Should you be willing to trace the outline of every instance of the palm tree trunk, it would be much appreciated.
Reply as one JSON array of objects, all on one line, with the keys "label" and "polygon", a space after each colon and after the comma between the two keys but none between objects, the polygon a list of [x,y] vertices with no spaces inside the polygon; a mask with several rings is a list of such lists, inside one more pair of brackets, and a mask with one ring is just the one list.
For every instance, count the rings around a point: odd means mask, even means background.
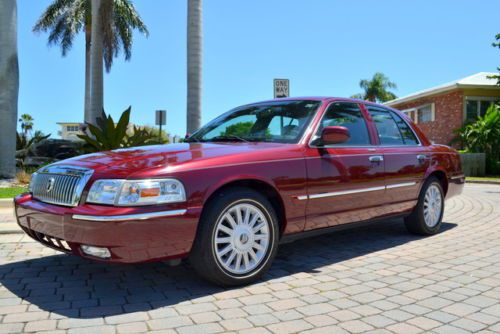
[{"label": "palm tree trunk", "polygon": [[187,38],[187,97],[187,132],[192,133],[200,127],[201,123],[201,105],[202,83],[202,0],[188,0],[188,15]]},{"label": "palm tree trunk", "polygon": [[91,118],[91,112],[90,105],[91,107],[90,90],[91,85],[90,82],[90,61],[91,39],[91,28],[90,24],[86,24],[85,31],[85,89],[84,112],[84,122],[90,122]]},{"label": "palm tree trunk", "polygon": [[92,8],[91,38],[90,59],[90,72],[91,77],[90,90],[90,98],[91,102],[89,122],[92,124],[96,124],[96,118],[101,115],[103,108],[103,44],[101,30],[102,25],[101,16],[101,0],[92,0],[91,4]]},{"label": "palm tree trunk", "polygon": [[16,0],[1,0],[0,3],[0,177],[14,177],[16,172],[15,156],[16,148],[16,141],[17,111],[19,84],[19,75],[17,45],[17,7]]}]

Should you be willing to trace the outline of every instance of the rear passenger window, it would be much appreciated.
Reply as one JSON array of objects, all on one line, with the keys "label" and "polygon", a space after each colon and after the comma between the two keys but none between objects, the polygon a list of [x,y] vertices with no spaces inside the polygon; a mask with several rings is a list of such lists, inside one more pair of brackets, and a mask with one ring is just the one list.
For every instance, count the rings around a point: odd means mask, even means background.
[{"label": "rear passenger window", "polygon": [[418,141],[410,128],[399,116],[388,110],[383,109],[370,106],[366,106],[373,120],[377,130],[379,139],[381,145],[417,145]]},{"label": "rear passenger window", "polygon": [[400,116],[393,112],[389,112],[395,120],[403,138],[404,144],[405,145],[418,145],[419,143],[413,131],[410,127]]},{"label": "rear passenger window", "polygon": [[343,143],[334,145],[339,146],[362,146],[371,145],[367,127],[365,120],[359,107],[356,103],[336,102],[329,106],[321,122],[317,132],[315,138],[320,138],[322,129],[327,126],[342,126],[347,128],[350,133],[350,139]]}]

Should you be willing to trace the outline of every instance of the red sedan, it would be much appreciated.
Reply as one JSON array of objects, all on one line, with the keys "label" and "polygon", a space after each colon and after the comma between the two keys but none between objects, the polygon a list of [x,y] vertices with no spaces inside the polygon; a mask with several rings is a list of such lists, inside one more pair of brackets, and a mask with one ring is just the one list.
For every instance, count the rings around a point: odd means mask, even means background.
[{"label": "red sedan", "polygon": [[385,218],[403,217],[409,232],[431,236],[439,231],[444,209],[444,200],[463,191],[464,177],[457,152],[449,147],[431,144],[410,119],[398,111],[378,104],[357,100],[338,98],[289,98],[256,103],[236,108],[210,122],[188,138],[185,143],[123,149],[80,156],[45,167],[34,174],[29,192],[15,198],[15,204],[18,223],[28,235],[49,247],[88,258],[110,262],[133,263],[157,260],[174,260],[188,257],[198,273],[217,284],[226,285],[246,284],[262,276],[270,267],[280,242]]}]

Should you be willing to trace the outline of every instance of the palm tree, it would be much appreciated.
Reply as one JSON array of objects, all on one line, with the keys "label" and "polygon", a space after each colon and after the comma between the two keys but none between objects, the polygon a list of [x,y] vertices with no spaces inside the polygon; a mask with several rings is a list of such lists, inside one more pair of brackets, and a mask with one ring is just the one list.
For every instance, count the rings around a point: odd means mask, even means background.
[{"label": "palm tree", "polygon": [[17,5],[16,0],[1,0],[0,3],[0,177],[6,177],[10,178],[15,176],[16,170],[15,160],[16,144],[17,109],[19,85],[19,73],[17,47]]},{"label": "palm tree", "polygon": [[23,131],[25,137],[27,137],[29,133],[33,128],[33,122],[34,120],[32,116],[28,114],[22,114],[19,119],[18,121],[20,122],[22,131]]},{"label": "palm tree", "polygon": [[188,70],[187,79],[187,132],[192,133],[200,127],[201,123],[201,101],[202,79],[202,0],[188,0],[187,45],[187,66]]},{"label": "palm tree", "polygon": [[[91,103],[90,53],[92,30],[92,0],[54,0],[41,16],[33,28],[34,32],[50,32],[48,39],[49,45],[60,44],[63,57],[71,49],[75,36],[84,29],[85,32],[85,47],[86,51],[85,66],[85,120],[89,122],[92,118],[90,109]],[[130,0],[103,0],[101,25],[103,37],[102,47],[105,67],[108,73],[111,69],[114,57],[117,57],[123,48],[126,61],[130,60],[133,41],[132,33],[135,28],[144,35],[149,36],[147,28]],[[96,115],[99,116],[101,111]]]},{"label": "palm tree", "polygon": [[397,88],[396,84],[390,81],[388,77],[383,74],[384,73],[376,72],[371,80],[361,80],[359,84],[365,93],[353,95],[352,97],[370,101],[375,102],[384,102],[398,98],[395,94],[389,91],[390,88],[395,89]]}]

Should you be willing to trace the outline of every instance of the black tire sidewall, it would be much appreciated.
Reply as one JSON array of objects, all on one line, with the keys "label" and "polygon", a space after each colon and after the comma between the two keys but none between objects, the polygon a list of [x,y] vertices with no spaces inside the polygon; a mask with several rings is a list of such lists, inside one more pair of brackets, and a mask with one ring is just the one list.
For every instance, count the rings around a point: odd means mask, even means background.
[{"label": "black tire sidewall", "polygon": [[[420,223],[422,229],[428,234],[436,234],[440,230],[442,223],[442,219],[444,214],[445,202],[443,189],[438,179],[431,177],[426,183],[420,196],[418,206],[418,219]],[[439,191],[441,198],[441,210],[438,223],[434,227],[430,227],[425,223],[424,210],[424,202],[427,191],[431,185],[436,185]]]},{"label": "black tire sidewall", "polygon": [[[200,220],[197,235],[191,256],[194,266],[198,273],[207,279],[217,284],[225,286],[235,286],[247,284],[256,280],[266,273],[272,263],[277,251],[279,238],[279,226],[277,216],[272,206],[266,198],[259,193],[251,189],[243,188],[233,188],[218,194],[216,198],[209,202]],[[234,205],[245,203],[255,205],[267,218],[269,225],[270,236],[269,245],[265,257],[255,269],[242,275],[237,275],[226,270],[221,266],[215,253],[214,242],[214,236],[218,220]]]},{"label": "black tire sidewall", "polygon": [[[237,200],[230,203],[222,210],[215,221],[212,225],[210,237],[210,247],[212,256],[219,270],[220,270],[233,279],[240,280],[251,278],[267,264],[270,258],[272,251],[275,246],[275,242],[276,228],[272,217],[267,208],[258,201],[250,198],[242,198],[244,199]],[[228,271],[222,267],[215,253],[214,240],[215,242],[215,235],[217,223],[221,218],[229,209],[238,204],[250,204],[255,206],[265,214],[269,226],[270,238],[266,254],[264,258],[255,269],[247,273],[240,275],[235,274]]]}]

